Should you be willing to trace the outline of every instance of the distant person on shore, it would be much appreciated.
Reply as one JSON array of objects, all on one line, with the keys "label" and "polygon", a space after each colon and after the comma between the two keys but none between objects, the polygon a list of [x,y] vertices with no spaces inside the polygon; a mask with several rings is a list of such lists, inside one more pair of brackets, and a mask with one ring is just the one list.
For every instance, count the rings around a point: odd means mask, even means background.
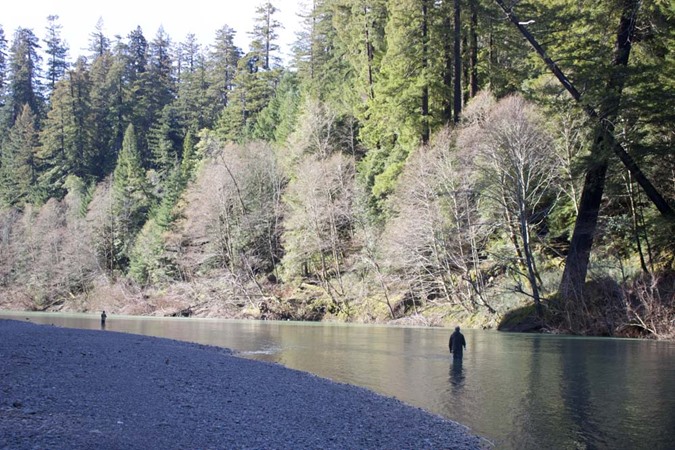
[{"label": "distant person on shore", "polygon": [[463,355],[463,351],[466,347],[466,343],[465,339],[463,335],[460,331],[460,326],[456,326],[455,330],[451,335],[449,341],[449,345],[450,353],[452,353],[454,359],[462,359]]},{"label": "distant person on shore", "polygon": [[105,324],[107,316],[107,315],[104,309],[101,314],[101,328],[104,329],[105,329]]}]

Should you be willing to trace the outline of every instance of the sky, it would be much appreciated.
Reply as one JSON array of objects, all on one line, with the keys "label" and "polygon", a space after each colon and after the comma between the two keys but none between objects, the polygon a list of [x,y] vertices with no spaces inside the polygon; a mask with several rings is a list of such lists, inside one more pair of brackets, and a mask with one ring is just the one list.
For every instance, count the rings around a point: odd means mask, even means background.
[{"label": "sky", "polygon": [[[161,25],[174,43],[182,42],[188,33],[194,33],[201,45],[213,44],[216,30],[228,25],[237,32],[235,40],[236,45],[247,52],[250,39],[248,34],[252,29],[252,21],[256,7],[262,4],[264,0],[101,0],[12,0],[9,6],[3,5],[0,20],[9,46],[18,27],[30,28],[39,39],[46,37],[47,15],[58,15],[61,26],[61,37],[69,44],[69,60],[74,60],[77,56],[86,55],[90,35],[94,30],[100,17],[103,21],[103,31],[112,41],[117,34],[125,37],[139,25],[146,39],[151,42]],[[297,15],[300,10],[299,0],[272,0],[272,4],[278,9],[276,17],[284,26],[279,39],[283,59],[287,61],[300,21]]]}]

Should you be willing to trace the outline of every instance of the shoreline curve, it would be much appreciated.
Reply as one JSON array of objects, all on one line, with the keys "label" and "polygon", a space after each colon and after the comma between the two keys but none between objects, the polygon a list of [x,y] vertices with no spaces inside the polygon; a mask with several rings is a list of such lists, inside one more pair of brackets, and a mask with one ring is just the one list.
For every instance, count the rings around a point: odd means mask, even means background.
[{"label": "shoreline curve", "polygon": [[0,319],[0,411],[0,449],[78,449],[91,448],[114,449],[346,449],[475,449],[484,448],[485,441],[460,424],[360,387],[338,383],[277,364],[251,360],[237,356],[227,349],[161,338],[108,331],[71,329]]}]

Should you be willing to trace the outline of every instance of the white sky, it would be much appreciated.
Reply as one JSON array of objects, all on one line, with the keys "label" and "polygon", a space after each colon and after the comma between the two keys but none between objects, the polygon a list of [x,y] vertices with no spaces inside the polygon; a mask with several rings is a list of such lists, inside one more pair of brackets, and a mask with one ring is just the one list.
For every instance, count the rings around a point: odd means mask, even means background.
[{"label": "white sky", "polygon": [[[117,34],[125,37],[139,25],[149,43],[161,25],[174,43],[183,42],[187,33],[194,33],[202,46],[212,45],[216,30],[227,24],[237,32],[235,44],[247,52],[255,8],[265,0],[101,0],[5,0],[0,15],[0,23],[3,27],[7,41],[10,46],[17,27],[30,28],[39,39],[46,37],[47,15],[59,15],[58,23],[62,25],[61,36],[69,46],[69,60],[74,61],[78,55],[86,55],[90,34],[94,31],[99,18],[103,18],[104,32],[112,41]],[[279,33],[282,59],[287,60],[300,20],[297,15],[300,10],[299,0],[272,0],[272,4],[278,9],[276,17],[285,27]]]}]

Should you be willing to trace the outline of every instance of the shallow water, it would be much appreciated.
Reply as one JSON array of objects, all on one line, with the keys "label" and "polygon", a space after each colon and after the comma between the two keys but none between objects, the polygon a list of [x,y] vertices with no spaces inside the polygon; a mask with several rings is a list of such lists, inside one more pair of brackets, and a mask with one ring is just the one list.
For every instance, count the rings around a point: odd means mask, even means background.
[{"label": "shallow water", "polygon": [[[462,363],[452,362],[447,349],[448,329],[345,325],[287,322],[237,321],[206,319],[121,317],[108,315],[107,330],[158,336],[231,348],[247,358],[275,362],[337,381],[362,386],[465,424],[478,434],[504,449],[675,449],[675,343],[667,342],[513,334],[463,329],[468,344]],[[100,328],[99,316],[79,314],[0,313],[0,318],[9,318],[76,328]]]}]

